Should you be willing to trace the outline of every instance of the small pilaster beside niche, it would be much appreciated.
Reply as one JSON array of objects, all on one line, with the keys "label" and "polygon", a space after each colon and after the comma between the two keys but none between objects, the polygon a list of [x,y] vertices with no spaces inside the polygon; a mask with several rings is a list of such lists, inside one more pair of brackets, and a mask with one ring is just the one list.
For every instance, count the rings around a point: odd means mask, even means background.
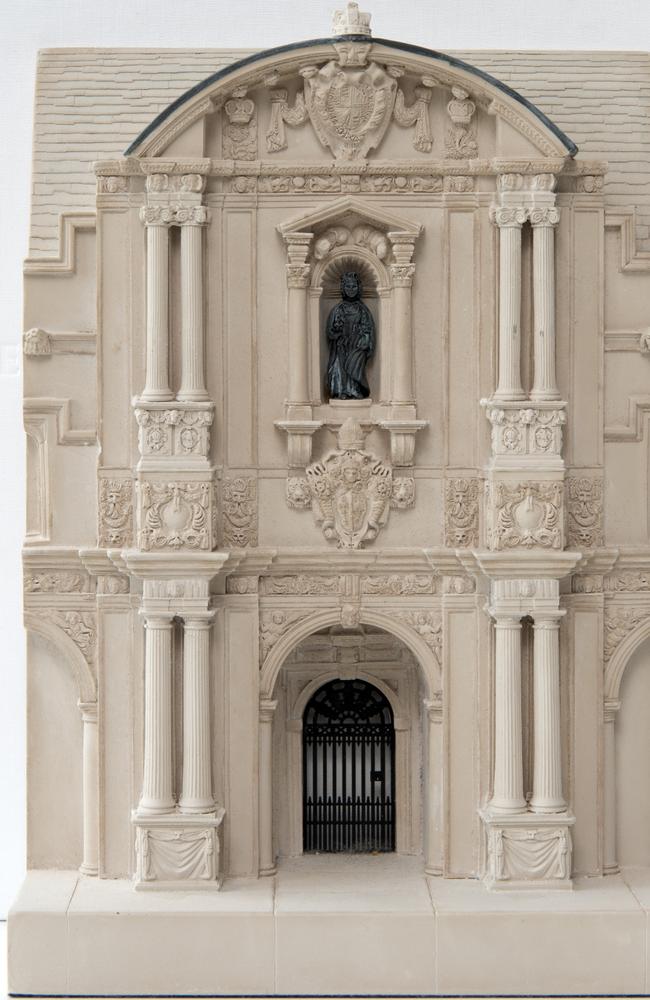
[{"label": "small pilaster beside niche", "polygon": [[[415,249],[422,226],[351,196],[328,203],[315,211],[278,227],[287,254],[287,336],[289,377],[283,417],[275,425],[287,434],[289,470],[303,470],[311,463],[313,435],[324,426],[336,434],[349,418],[357,422],[366,432],[375,427],[388,432],[391,464],[405,469],[413,466],[416,433],[427,423],[418,419],[414,387],[414,363],[412,317],[412,291],[415,275]],[[343,350],[345,367],[352,354],[354,375],[349,384],[336,383],[328,375],[332,340],[327,337],[328,324],[338,307],[351,300],[364,318],[359,341]],[[357,291],[344,292],[345,275],[356,275]]]}]

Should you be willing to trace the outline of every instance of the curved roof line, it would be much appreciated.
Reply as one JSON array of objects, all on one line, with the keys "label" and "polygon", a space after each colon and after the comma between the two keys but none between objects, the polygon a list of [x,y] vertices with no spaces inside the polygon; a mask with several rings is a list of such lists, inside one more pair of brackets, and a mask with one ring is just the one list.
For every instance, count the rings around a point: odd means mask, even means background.
[{"label": "curved roof line", "polygon": [[[297,42],[259,51],[234,62],[224,67],[186,91],[157,115],[126,149],[124,155],[130,155],[135,152],[140,144],[150,135],[169,117],[186,102],[219,80],[244,67],[252,65],[271,56],[283,54],[295,50],[331,44],[335,42],[350,41],[368,43],[369,39],[364,35],[344,35]],[[550,131],[561,141],[570,156],[575,156],[578,151],[577,145],[552,121],[538,108],[519,93],[504,83],[487,73],[458,58],[424,47],[399,41],[372,37],[372,43],[423,56],[445,63],[474,75],[496,88],[528,110]]]}]

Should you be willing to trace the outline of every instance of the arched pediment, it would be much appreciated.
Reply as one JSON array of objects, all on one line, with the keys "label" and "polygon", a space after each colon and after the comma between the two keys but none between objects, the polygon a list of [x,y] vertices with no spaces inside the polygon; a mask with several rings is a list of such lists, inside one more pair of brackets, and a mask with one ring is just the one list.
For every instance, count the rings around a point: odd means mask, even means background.
[{"label": "arched pediment", "polygon": [[[324,39],[315,39],[260,51],[235,62],[199,82],[160,113],[126,150],[126,154],[149,158],[169,150],[176,139],[199,120],[223,113],[230,105],[236,124],[246,118],[245,103],[257,89],[267,91],[267,103],[259,131],[259,148],[242,158],[253,159],[284,149],[286,130],[310,122],[323,150],[335,159],[362,161],[369,153],[385,156],[386,137],[393,129],[411,129],[415,153],[440,158],[472,159],[484,154],[467,140],[466,126],[474,113],[500,121],[506,135],[518,137],[516,142],[499,144],[490,152],[495,156],[513,155],[562,159],[577,154],[577,146],[541,110],[504,83],[456,57],[405,42],[351,35]],[[346,145],[344,113],[338,122],[336,103],[340,97],[344,105],[348,86],[357,87],[369,104],[368,117],[361,116],[362,135]],[[429,103],[438,91],[442,91],[438,105],[452,136],[451,140],[429,123]]]}]

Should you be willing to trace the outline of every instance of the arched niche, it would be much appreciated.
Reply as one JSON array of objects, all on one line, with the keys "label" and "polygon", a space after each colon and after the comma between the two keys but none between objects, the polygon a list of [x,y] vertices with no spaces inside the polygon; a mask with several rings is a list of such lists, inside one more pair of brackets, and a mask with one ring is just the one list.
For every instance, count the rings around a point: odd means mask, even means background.
[{"label": "arched niche", "polygon": [[[288,380],[284,419],[275,424],[289,435],[289,467],[303,467],[311,461],[311,436],[324,424],[336,430],[350,415],[369,426],[381,427],[389,432],[391,457],[395,466],[410,466],[413,462],[415,434],[425,423],[418,420],[414,386],[414,356],[412,318],[412,288],[416,270],[416,243],[423,230],[421,224],[350,195],[324,204],[312,211],[277,226],[285,244],[287,283],[287,324]],[[325,396],[325,374],[329,350],[325,337],[325,322],[331,308],[341,299],[336,293],[336,276],[353,267],[361,272],[369,307],[376,310],[377,353],[368,369],[371,397],[366,400],[334,400]]]},{"label": "arched niche", "polygon": [[620,704],[616,719],[615,781],[616,787],[616,831],[617,861],[619,866],[637,866],[650,867],[650,634],[647,634],[630,655],[620,680],[619,694]]}]

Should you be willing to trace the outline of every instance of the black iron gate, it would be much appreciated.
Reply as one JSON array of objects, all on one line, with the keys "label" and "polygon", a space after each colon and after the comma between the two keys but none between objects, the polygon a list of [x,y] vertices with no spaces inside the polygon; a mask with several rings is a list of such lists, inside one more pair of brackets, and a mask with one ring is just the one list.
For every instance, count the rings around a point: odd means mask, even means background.
[{"label": "black iron gate", "polygon": [[392,709],[384,695],[372,685],[360,680],[334,680],[321,687],[311,698],[305,710],[303,721],[303,847],[305,852],[393,852],[395,843],[394,730]]}]

